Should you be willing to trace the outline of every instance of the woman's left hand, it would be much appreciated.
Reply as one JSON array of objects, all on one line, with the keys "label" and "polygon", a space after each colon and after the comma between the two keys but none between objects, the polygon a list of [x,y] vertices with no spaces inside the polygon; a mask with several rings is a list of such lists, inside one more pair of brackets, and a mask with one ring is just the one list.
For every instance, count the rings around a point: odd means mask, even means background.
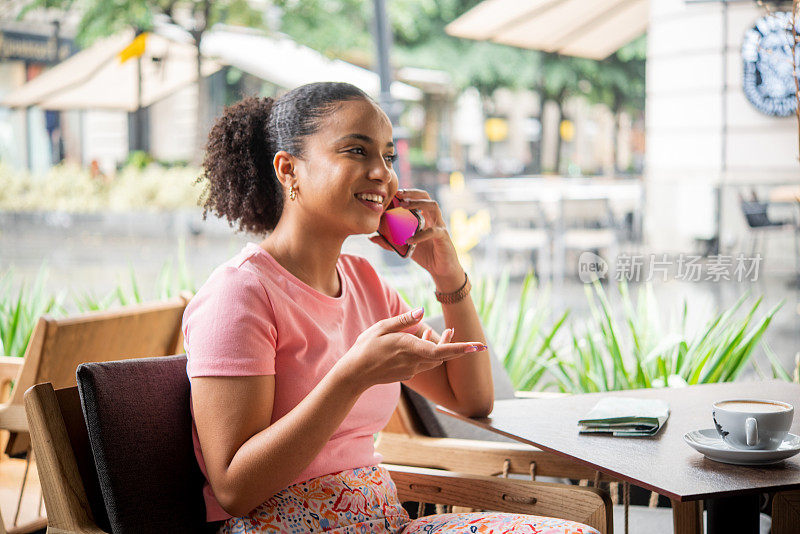
[{"label": "woman's left hand", "polygon": [[[416,245],[410,257],[417,263],[431,274],[434,279],[455,276],[463,277],[463,271],[460,265],[455,248],[450,237],[438,203],[430,197],[426,191],[418,189],[400,189],[396,195],[400,202],[401,207],[419,210],[424,218],[424,224],[407,243]],[[370,237],[370,240],[388,250],[392,250],[380,235]]]}]

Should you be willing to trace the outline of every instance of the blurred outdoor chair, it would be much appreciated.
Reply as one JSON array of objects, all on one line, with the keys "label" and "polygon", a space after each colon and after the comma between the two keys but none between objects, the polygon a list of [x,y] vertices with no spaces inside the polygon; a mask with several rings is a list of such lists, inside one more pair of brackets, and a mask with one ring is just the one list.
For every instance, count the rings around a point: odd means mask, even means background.
[{"label": "blurred outdoor chair", "polygon": [[[608,198],[561,198],[559,205],[559,213],[554,240],[554,256],[556,260],[555,272],[559,280],[563,280],[567,270],[567,256],[570,251],[574,251],[579,254],[586,251],[593,252],[601,256],[608,263],[610,270],[615,265],[619,240],[618,235],[618,227]],[[570,268],[570,272],[578,270]]]},{"label": "blurred outdoor chair", "polygon": [[488,255],[494,259],[494,265],[503,268],[508,267],[512,275],[525,275],[533,265],[538,279],[543,280],[549,277],[552,271],[551,260],[551,229],[546,218],[541,202],[529,200],[514,200],[506,198],[490,198],[489,202],[492,225]]},{"label": "blurred outdoor chair", "polygon": [[[190,382],[186,374],[186,356],[179,356],[83,364],[77,370],[77,386],[54,390],[51,383],[37,384],[26,393],[25,402],[50,522],[49,533],[189,533],[214,532],[220,523],[206,524],[202,492],[203,478],[195,459],[191,435]],[[555,516],[581,521],[604,533],[611,532],[610,502],[607,493],[593,489],[475,476],[408,467],[387,465],[402,501],[421,501],[450,506],[483,507],[499,511]]]},{"label": "blurred outdoor chair", "polygon": [[752,199],[748,200],[740,193],[740,205],[749,231],[750,239],[749,255],[753,258],[757,253],[763,255],[764,238],[769,234],[789,228],[793,229],[795,271],[800,275],[800,226],[795,215],[779,219],[773,219],[770,214],[770,203],[759,201],[754,192],[750,194]]},{"label": "blurred outdoor chair", "polygon": [[469,214],[473,214],[479,210],[486,207],[485,202],[480,198],[479,194],[468,186],[454,190],[450,185],[440,185],[436,190],[435,197],[439,204],[445,220],[449,222],[449,218],[455,210],[463,210]]},{"label": "blurred outdoor chair", "polygon": [[[184,351],[181,330],[182,316],[190,295],[183,294],[170,300],[132,305],[110,310],[85,313],[61,318],[46,316],[40,318],[32,334],[24,358],[19,359],[19,365],[10,399],[0,406],[0,429],[10,432],[4,451],[10,457],[23,458],[30,464],[30,438],[24,411],[24,393],[31,385],[48,381],[58,388],[75,385],[75,370],[80,363],[126,358],[136,358],[169,355]],[[40,529],[44,518],[16,528],[21,532]],[[25,486],[24,477],[13,523],[16,527]]]}]

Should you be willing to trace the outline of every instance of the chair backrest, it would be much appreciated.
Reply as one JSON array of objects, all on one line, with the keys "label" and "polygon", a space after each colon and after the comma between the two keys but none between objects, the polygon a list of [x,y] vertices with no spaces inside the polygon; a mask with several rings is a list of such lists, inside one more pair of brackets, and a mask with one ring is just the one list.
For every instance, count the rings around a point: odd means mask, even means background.
[{"label": "chair backrest", "polygon": [[[435,408],[435,404],[405,386],[402,389],[401,398],[397,409],[386,429],[388,431],[416,435],[423,435],[431,437],[444,437],[508,442],[513,441],[493,432],[488,431],[440,413]],[[491,362],[495,395],[495,399],[512,399],[515,395],[515,390],[507,373],[502,364],[496,357],[489,342],[489,351],[492,355]],[[424,321],[430,326],[441,333],[445,327],[443,316],[436,316]]]},{"label": "chair backrest", "polygon": [[768,215],[768,203],[756,201],[741,200],[741,206],[747,225],[751,228],[759,228],[773,225],[773,224]]},{"label": "chair backrest", "polygon": [[521,201],[506,199],[497,199],[490,202],[493,229],[510,228],[547,228],[547,219],[542,206],[542,203],[538,201]]},{"label": "chair backrest", "polygon": [[436,199],[439,203],[443,214],[448,220],[455,210],[464,210],[467,214],[471,215],[481,209],[485,208],[485,202],[480,196],[470,189],[466,188],[456,191],[452,189],[449,185],[442,185],[437,188]]},{"label": "chair backrest", "polygon": [[186,373],[186,355],[81,364],[77,370],[77,381],[90,444],[97,470],[98,478],[111,529],[115,533],[197,532],[205,527],[205,508],[202,494],[203,478],[194,456],[190,409],[190,383]]},{"label": "chair backrest", "polygon": [[614,218],[609,198],[562,198],[560,202],[560,224],[564,229],[604,228],[610,228],[614,226]]},{"label": "chair backrest", "polygon": [[51,527],[69,530],[88,525],[113,533],[188,533],[209,531],[218,525],[205,523],[205,509],[202,492],[203,478],[194,456],[191,432],[190,383],[186,373],[186,356],[173,356],[81,364],[77,371],[77,387],[54,390],[51,384],[37,384],[24,396]]},{"label": "chair backrest", "polygon": [[[182,296],[170,300],[132,305],[110,310],[86,313],[60,318],[44,316],[39,319],[27,348],[24,361],[17,376],[9,403],[22,409],[24,392],[35,383],[50,382],[55,389],[76,385],[75,371],[79,363],[169,355],[183,352],[181,329],[182,316],[189,296]],[[27,433],[15,432],[11,436],[6,447],[6,454],[16,456],[25,452],[30,444]]]}]

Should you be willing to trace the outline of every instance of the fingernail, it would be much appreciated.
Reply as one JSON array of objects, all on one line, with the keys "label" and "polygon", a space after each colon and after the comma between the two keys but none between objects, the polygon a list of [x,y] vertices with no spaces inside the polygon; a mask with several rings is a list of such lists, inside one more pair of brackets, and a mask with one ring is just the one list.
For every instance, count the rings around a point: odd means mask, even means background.
[{"label": "fingernail", "polygon": [[476,352],[478,349],[477,347],[473,345],[468,345],[464,350],[465,354],[466,353]]},{"label": "fingernail", "polygon": [[451,332],[451,336],[454,336],[454,329],[455,331],[454,327],[453,327],[449,329]]},{"label": "fingernail", "polygon": [[412,316],[414,319],[418,319],[422,317],[424,313],[424,307],[420,307],[412,311]]},{"label": "fingernail", "polygon": [[476,344],[471,346],[474,348],[474,351],[482,351],[487,349],[487,346],[482,344]]}]

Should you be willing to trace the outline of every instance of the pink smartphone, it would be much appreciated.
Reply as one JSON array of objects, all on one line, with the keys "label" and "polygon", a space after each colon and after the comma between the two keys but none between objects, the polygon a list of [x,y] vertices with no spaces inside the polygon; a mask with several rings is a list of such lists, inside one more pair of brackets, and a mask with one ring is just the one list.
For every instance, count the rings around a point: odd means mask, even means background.
[{"label": "pink smartphone", "polygon": [[406,244],[406,240],[415,234],[422,225],[423,221],[422,216],[415,210],[410,210],[406,208],[400,207],[398,198],[394,197],[391,201],[390,206],[384,212],[381,217],[379,225],[378,232],[390,246],[394,250],[402,257],[408,257],[413,250],[414,246]]}]

